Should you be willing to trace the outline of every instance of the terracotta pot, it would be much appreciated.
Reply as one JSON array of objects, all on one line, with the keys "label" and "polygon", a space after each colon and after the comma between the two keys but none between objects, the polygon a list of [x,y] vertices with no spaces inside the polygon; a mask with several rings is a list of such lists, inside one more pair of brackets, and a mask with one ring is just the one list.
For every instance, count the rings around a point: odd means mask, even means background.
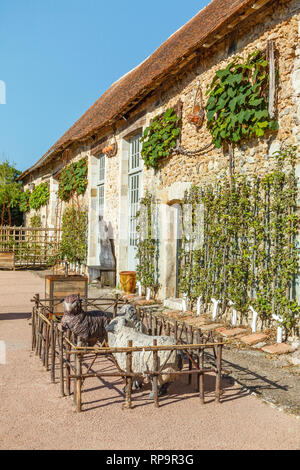
[{"label": "terracotta pot", "polygon": [[125,294],[132,294],[135,292],[136,284],[136,272],[134,271],[125,271],[119,273],[120,277],[120,280],[122,288]]}]

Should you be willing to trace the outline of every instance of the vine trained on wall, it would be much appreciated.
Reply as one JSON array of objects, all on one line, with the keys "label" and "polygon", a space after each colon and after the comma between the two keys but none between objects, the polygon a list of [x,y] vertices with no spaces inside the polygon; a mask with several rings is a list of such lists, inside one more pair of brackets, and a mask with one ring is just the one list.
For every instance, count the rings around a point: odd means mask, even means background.
[{"label": "vine trained on wall", "polygon": [[153,197],[148,191],[140,202],[140,209],[137,213],[136,217],[137,223],[137,229],[138,237],[136,258],[139,260],[136,269],[138,282],[139,280],[144,288],[157,288],[158,268],[158,244],[157,237],[155,236],[155,229],[154,224],[158,222],[154,216],[155,212],[155,202]]},{"label": "vine trained on wall", "polygon": [[49,201],[50,195],[48,184],[47,182],[43,182],[45,183],[41,183],[34,188],[30,195],[29,200],[29,205],[31,209],[37,210],[42,207],[46,205],[47,205],[48,201]]},{"label": "vine trained on wall", "polygon": [[61,241],[59,247],[59,257],[60,261],[67,261],[70,263],[77,263],[80,265],[86,263],[87,251],[87,242],[88,220],[87,210],[79,209],[72,205],[65,208],[62,218],[62,232]]},{"label": "vine trained on wall", "polygon": [[87,176],[88,172],[88,168],[87,163],[85,158],[80,160],[72,163],[64,168],[61,174],[60,179],[58,193],[58,197],[63,201],[68,202],[74,194],[81,195],[85,193],[88,183]]},{"label": "vine trained on wall", "polygon": [[207,124],[208,129],[212,135],[214,144],[218,149],[225,142],[234,144],[253,137],[262,137],[266,131],[274,131],[278,130],[278,123],[270,118],[268,108],[269,71],[265,53],[257,51],[248,56],[246,62],[242,63],[237,57],[224,69],[218,70],[206,94],[208,98],[206,106]]},{"label": "vine trained on wall", "polygon": [[[186,293],[194,303],[199,296],[208,305],[212,297],[222,300],[223,312],[231,300],[238,310],[246,316],[250,305],[257,310],[263,322],[270,322],[273,315],[279,316],[286,331],[290,331],[299,322],[300,308],[296,300],[295,284],[299,271],[299,252],[296,239],[299,227],[299,217],[296,212],[298,188],[295,173],[296,147],[282,146],[281,150],[275,154],[276,166],[274,171],[262,177],[247,178],[239,175],[235,176],[233,187],[226,181],[213,188],[209,187],[204,188],[194,187],[186,194],[183,209],[191,207],[191,225],[185,226],[183,217],[183,237],[181,253],[180,286],[181,292]],[[201,243],[196,243],[200,231]],[[201,219],[197,216],[200,207]]]},{"label": "vine trained on wall", "polygon": [[170,156],[171,152],[176,146],[177,139],[180,133],[180,129],[178,125],[179,120],[180,120],[173,108],[168,108],[166,112],[161,116],[155,117],[149,127],[146,128],[141,139],[142,145],[141,155],[147,168],[151,167],[157,170],[160,159]]}]

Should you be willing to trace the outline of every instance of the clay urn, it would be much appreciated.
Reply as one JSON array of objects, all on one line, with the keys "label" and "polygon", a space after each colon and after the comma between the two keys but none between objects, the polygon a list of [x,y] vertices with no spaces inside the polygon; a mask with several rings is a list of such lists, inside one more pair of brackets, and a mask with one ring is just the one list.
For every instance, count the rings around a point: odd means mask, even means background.
[{"label": "clay urn", "polygon": [[120,277],[120,280],[122,288],[125,294],[132,294],[135,292],[136,286],[136,272],[134,271],[123,271],[119,273]]}]

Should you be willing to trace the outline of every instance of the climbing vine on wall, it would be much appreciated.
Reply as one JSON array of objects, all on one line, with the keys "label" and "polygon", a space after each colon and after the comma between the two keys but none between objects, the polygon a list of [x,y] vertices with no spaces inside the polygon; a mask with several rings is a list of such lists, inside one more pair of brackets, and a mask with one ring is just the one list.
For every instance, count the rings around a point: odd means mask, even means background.
[{"label": "climbing vine on wall", "polygon": [[265,53],[257,51],[248,56],[246,62],[240,62],[238,57],[225,68],[217,71],[211,85],[207,91],[208,99],[206,106],[207,122],[207,127],[212,135],[215,146],[219,149],[224,142],[231,143],[237,143],[243,140],[255,137],[262,137],[266,131],[276,131],[278,128],[278,123],[269,117],[268,106],[268,93],[269,77],[268,64]]},{"label": "climbing vine on wall", "polygon": [[159,160],[170,155],[172,149],[176,147],[176,144],[180,131],[178,124],[179,118],[176,113],[171,107],[161,116],[155,117],[149,127],[146,128],[141,139],[142,145],[141,155],[147,168],[152,167],[157,170],[158,166]]},{"label": "climbing vine on wall", "polygon": [[85,158],[71,164],[64,168],[61,174],[60,179],[58,193],[58,197],[65,202],[69,201],[74,194],[81,195],[85,193],[88,183],[87,176],[88,172],[88,168],[87,163]]},{"label": "climbing vine on wall", "polygon": [[296,212],[296,206],[298,190],[295,169],[296,148],[291,146],[282,146],[281,150],[274,155],[276,162],[274,171],[262,177],[254,177],[250,179],[240,175],[235,175],[232,187],[226,181],[212,187],[201,188],[193,187],[185,196],[183,211],[191,213],[189,217],[183,216],[183,236],[181,253],[180,290],[194,302],[200,295],[207,305],[213,297],[222,300],[223,310],[232,301],[241,313],[247,314],[250,305],[257,309],[263,321],[269,321],[274,314],[281,318],[281,324],[289,331],[294,327],[299,319],[300,307],[296,302],[295,283],[299,270],[299,251],[296,238],[299,227],[299,217]]},{"label": "climbing vine on wall", "polygon": [[76,263],[81,264],[85,263],[87,255],[87,241],[88,219],[87,213],[85,210],[79,209],[74,206],[69,206],[64,209],[62,220],[62,234],[59,249],[59,257],[61,261],[67,261],[70,263]]},{"label": "climbing vine on wall", "polygon": [[40,184],[35,187],[30,195],[29,200],[29,205],[31,209],[37,210],[43,206],[47,205],[48,201],[49,201],[50,195],[48,184],[49,183],[45,182]]},{"label": "climbing vine on wall", "polygon": [[137,213],[136,217],[137,221],[137,230],[138,236],[136,257],[138,260],[138,264],[136,270],[137,274],[137,278],[146,289],[148,287],[153,288],[157,287],[158,269],[158,238],[156,231],[157,217],[155,216],[156,212],[156,205],[152,195],[148,191],[140,202],[140,209]]}]

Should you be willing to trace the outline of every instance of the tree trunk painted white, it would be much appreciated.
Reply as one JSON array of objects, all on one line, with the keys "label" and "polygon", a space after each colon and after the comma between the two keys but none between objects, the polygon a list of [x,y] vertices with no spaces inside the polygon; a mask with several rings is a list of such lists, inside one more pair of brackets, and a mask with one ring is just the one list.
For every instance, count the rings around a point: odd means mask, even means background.
[{"label": "tree trunk painted white", "polygon": [[210,300],[213,302],[214,306],[213,308],[212,319],[215,320],[217,316],[218,311],[218,307],[221,301],[219,300],[217,300],[213,298]]},{"label": "tree trunk painted white", "polygon": [[141,297],[142,295],[142,286],[140,281],[137,282],[138,292],[138,296]]},{"label": "tree trunk painted white", "polygon": [[151,298],[151,288],[147,288],[146,293],[146,299],[148,302]]},{"label": "tree trunk painted white", "polygon": [[[283,341],[283,327],[279,325],[277,328],[277,343],[280,343],[280,345]],[[272,318],[277,322],[282,322],[282,318],[280,316],[276,315],[272,315]]]},{"label": "tree trunk painted white", "polygon": [[197,301],[197,315],[200,316],[201,312],[202,300],[202,296],[200,296]]},{"label": "tree trunk painted white", "polygon": [[182,311],[185,312],[187,311],[187,294],[184,294],[182,300]]},{"label": "tree trunk painted white", "polygon": [[252,324],[252,332],[254,333],[256,332],[257,324],[258,313],[254,310],[252,306],[249,307],[249,308],[253,315]]},{"label": "tree trunk painted white", "polygon": [[236,326],[237,324],[237,311],[234,307],[234,302],[230,301],[229,300],[229,305],[233,307],[232,310],[232,326]]}]

